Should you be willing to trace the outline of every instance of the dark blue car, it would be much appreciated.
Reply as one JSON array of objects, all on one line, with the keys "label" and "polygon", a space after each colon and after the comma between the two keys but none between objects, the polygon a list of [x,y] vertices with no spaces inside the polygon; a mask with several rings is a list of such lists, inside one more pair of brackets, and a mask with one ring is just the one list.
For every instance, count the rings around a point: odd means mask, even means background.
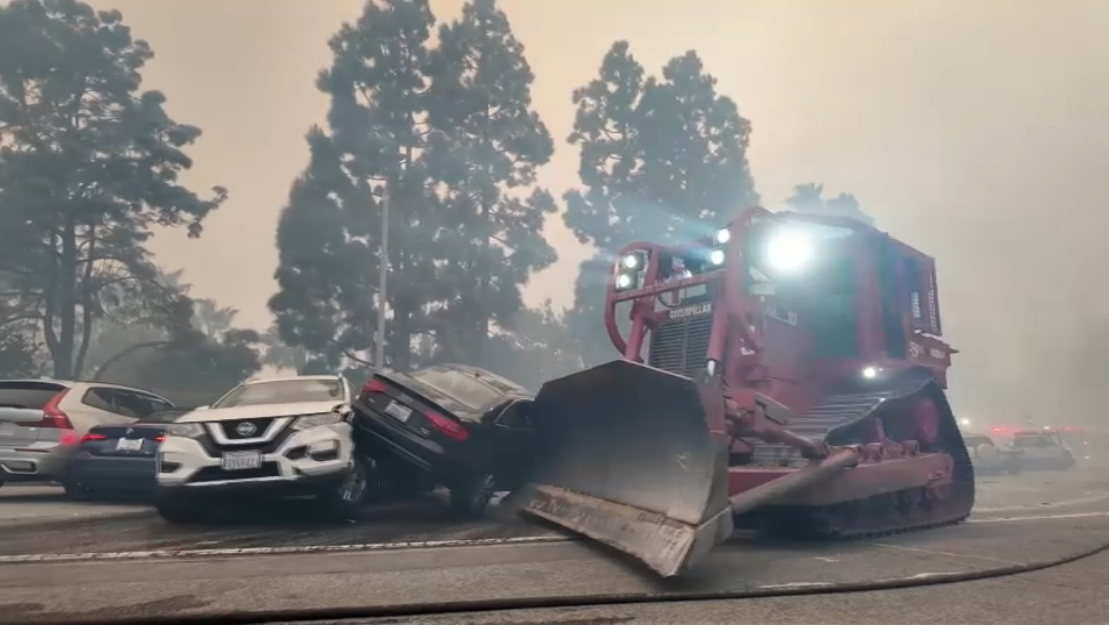
[{"label": "dark blue car", "polygon": [[65,484],[67,494],[77,499],[92,499],[108,496],[131,495],[144,496],[152,494],[155,484],[155,460],[159,444],[164,438],[165,425],[192,411],[192,408],[177,408],[155,413],[128,424],[93,426],[81,440]]}]

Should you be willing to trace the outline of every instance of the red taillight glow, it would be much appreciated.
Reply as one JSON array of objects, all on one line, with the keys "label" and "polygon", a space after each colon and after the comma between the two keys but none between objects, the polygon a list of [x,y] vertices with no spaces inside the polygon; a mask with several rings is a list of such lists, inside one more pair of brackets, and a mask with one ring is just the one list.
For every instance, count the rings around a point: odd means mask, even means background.
[{"label": "red taillight glow", "polygon": [[159,442],[163,442],[166,440],[166,436],[164,433],[157,436],[156,435],[155,441],[161,443]]},{"label": "red taillight glow", "polygon": [[96,433],[88,433],[83,436],[80,440],[81,443],[92,441],[105,440],[108,438],[105,435]]},{"label": "red taillight glow", "polygon": [[386,393],[388,386],[382,381],[375,377],[367,381],[363,387],[362,392],[363,394],[374,393]]},{"label": "red taillight glow", "polygon": [[455,421],[443,415],[430,411],[423,414],[438,432],[449,438],[460,441],[464,441],[468,439],[468,431],[461,425]]},{"label": "red taillight glow", "polygon": [[73,425],[67,415],[58,407],[61,401],[69,391],[69,389],[64,389],[52,398],[43,408],[43,418],[39,423],[27,424],[34,427],[64,429],[73,430]]}]

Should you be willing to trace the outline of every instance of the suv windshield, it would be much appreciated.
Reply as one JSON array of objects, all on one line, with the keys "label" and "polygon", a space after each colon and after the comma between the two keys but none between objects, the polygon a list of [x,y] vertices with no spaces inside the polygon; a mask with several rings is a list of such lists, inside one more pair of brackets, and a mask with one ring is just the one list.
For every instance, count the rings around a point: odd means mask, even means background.
[{"label": "suv windshield", "polygon": [[156,412],[146,417],[139,419],[138,423],[150,423],[161,424],[172,423],[182,416],[192,411],[192,408],[175,408],[173,409]]},{"label": "suv windshield", "polygon": [[312,402],[341,401],[343,396],[341,384],[338,380],[325,380],[312,379],[308,380],[283,380],[251,383],[240,387],[230,392],[210,407],[213,409],[255,405]]},{"label": "suv windshield", "polygon": [[504,395],[483,382],[473,375],[453,369],[443,368],[431,368],[410,373],[409,376],[424,384],[433,388],[474,409],[480,409],[490,405],[502,399]]}]

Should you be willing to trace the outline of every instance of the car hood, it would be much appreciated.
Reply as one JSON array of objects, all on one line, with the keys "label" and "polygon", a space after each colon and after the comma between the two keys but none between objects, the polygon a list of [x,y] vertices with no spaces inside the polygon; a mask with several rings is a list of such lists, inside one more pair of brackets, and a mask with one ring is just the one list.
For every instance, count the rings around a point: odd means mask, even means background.
[{"label": "car hood", "polygon": [[330,411],[342,402],[329,400],[324,402],[307,402],[253,405],[211,409],[190,412],[179,418],[179,422],[204,422],[245,419],[261,417],[277,417],[324,413]]}]

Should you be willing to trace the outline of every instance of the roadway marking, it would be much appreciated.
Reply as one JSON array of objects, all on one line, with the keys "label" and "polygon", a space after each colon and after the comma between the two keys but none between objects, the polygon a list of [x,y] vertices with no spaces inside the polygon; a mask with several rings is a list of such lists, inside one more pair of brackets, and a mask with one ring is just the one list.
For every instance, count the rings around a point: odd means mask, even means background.
[{"label": "roadway marking", "polygon": [[1024,516],[1014,517],[1004,517],[988,519],[969,519],[965,523],[993,523],[1016,522],[1064,519],[1072,519],[1098,517],[1104,517],[1109,516],[1109,511],[1099,511],[1097,512],[1089,512],[1049,515]]},{"label": "roadway marking", "polygon": [[870,543],[875,546],[883,548],[901,551],[943,556],[987,561],[1004,564],[1017,565],[1021,565],[1025,564],[1024,562],[978,555],[968,554],[963,554],[934,550],[901,546],[882,543]]},{"label": "roadway marking", "polygon": [[[196,549],[87,553],[65,553],[6,555],[0,556],[0,564],[118,560],[145,560],[195,558],[246,555],[271,555],[313,553],[367,552],[411,549],[536,544],[577,542],[576,538],[557,535],[527,537],[398,542],[394,543],[365,543],[357,544],[213,549]],[[965,523],[998,523],[1105,517],[1109,517],[1109,511],[1064,514],[1009,517],[986,519],[969,519]],[[885,544],[870,543],[877,546],[910,551],[928,551]],[[932,553],[962,557],[978,557],[938,552]]]},{"label": "roadway marking", "polygon": [[363,552],[429,548],[484,546],[574,542],[573,538],[556,535],[509,538],[467,539],[335,545],[209,549],[195,549],[91,553],[67,553],[11,555],[0,556],[0,564],[110,560],[167,559],[242,555],[271,555],[312,553]]},{"label": "roadway marking", "polygon": [[1081,505],[1103,501],[1109,499],[1109,494],[1100,494],[1093,496],[1057,502],[1048,503],[986,508],[975,509],[975,512],[983,513],[998,512],[1005,512],[1023,510],[1057,508]]}]

